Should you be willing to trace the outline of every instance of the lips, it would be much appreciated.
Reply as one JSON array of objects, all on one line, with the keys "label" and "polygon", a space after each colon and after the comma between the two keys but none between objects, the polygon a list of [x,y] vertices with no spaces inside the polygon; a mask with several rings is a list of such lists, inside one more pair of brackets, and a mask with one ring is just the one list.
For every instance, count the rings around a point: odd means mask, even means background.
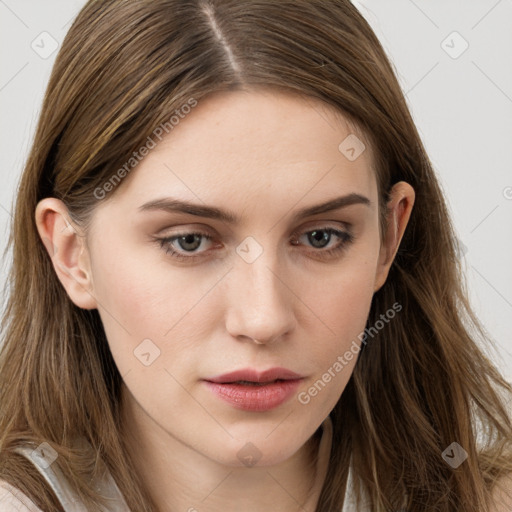
[{"label": "lips", "polygon": [[215,377],[204,379],[210,382],[225,384],[226,383],[244,382],[255,383],[269,383],[278,380],[290,380],[301,379],[302,376],[290,370],[283,368],[276,367],[262,372],[252,369],[244,369],[220,375]]},{"label": "lips", "polygon": [[216,396],[229,404],[234,408],[246,411],[261,412],[275,408],[287,401],[296,391],[303,377],[296,373],[283,368],[274,368],[261,372],[251,369],[243,369],[203,380],[208,389],[213,392]]}]

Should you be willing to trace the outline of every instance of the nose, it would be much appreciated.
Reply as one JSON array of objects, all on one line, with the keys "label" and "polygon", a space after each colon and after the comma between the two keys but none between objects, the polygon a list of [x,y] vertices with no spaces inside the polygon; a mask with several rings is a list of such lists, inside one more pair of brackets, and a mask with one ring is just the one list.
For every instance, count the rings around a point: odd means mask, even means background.
[{"label": "nose", "polygon": [[263,345],[276,342],[292,331],[296,322],[293,306],[293,294],[289,287],[286,277],[276,259],[268,256],[265,251],[256,261],[249,263],[242,260],[237,261],[229,276],[226,284],[227,288],[227,299],[226,328],[229,334],[240,341],[244,340]]}]

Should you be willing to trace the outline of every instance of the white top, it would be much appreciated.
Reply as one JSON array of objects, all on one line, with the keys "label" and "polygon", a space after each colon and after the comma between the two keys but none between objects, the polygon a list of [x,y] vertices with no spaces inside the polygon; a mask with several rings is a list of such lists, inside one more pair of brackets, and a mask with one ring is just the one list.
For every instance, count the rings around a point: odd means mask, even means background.
[{"label": "white top", "polygon": [[[80,501],[57,466],[52,467],[30,444],[15,449],[33,463],[51,487],[66,512],[88,512]],[[332,420],[328,417],[322,424],[323,430],[322,437],[320,442],[316,476],[309,499],[303,505],[302,510],[309,512],[314,512],[327,470],[332,441]],[[0,511],[5,512],[43,512],[22,492],[5,481],[0,479]],[[128,507],[119,489],[108,470],[103,466],[105,477],[102,481],[96,483],[96,486],[103,496],[107,496],[113,500],[107,509],[103,512],[130,512]],[[351,492],[352,476],[350,468],[347,485],[348,494],[341,512],[351,512],[355,510],[355,502]]]}]

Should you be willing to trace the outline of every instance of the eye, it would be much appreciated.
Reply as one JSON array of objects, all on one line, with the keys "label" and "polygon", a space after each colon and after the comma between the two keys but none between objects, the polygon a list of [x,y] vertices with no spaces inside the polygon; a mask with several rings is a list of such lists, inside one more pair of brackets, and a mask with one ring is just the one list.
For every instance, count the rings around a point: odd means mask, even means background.
[{"label": "eye", "polygon": [[179,260],[193,260],[201,255],[191,254],[190,253],[198,252],[201,254],[205,251],[196,251],[203,245],[204,247],[203,241],[210,241],[213,239],[209,234],[201,232],[184,232],[168,237],[157,239],[161,247],[166,253]]},{"label": "eye", "polygon": [[[346,249],[348,245],[354,241],[354,237],[351,233],[330,227],[321,227],[301,233],[294,233],[290,241],[292,245],[296,246],[301,245],[299,240],[305,237],[306,243],[311,245],[313,256],[323,258],[334,257]],[[210,234],[199,231],[193,232],[182,232],[168,237],[156,239],[163,250],[173,258],[184,261],[192,261],[203,256],[207,249],[203,246],[210,245],[213,238]],[[337,238],[337,242],[332,246],[332,241],[336,242]]]},{"label": "eye", "polygon": [[[329,227],[320,227],[313,230],[306,231],[297,238],[305,238],[306,242],[312,246],[316,250],[312,251],[316,257],[326,258],[338,255],[348,248],[346,247],[354,241],[354,236],[348,232]],[[292,245],[299,245],[296,235],[295,233],[291,241]],[[334,246],[330,243],[334,241]],[[329,247],[328,250],[324,248]]]}]

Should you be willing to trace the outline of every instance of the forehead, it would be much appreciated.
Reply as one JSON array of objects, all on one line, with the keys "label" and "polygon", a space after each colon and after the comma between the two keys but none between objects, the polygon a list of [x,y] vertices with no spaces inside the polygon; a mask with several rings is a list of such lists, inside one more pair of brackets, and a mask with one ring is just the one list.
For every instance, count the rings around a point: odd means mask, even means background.
[{"label": "forehead", "polygon": [[222,204],[228,198],[234,204],[236,197],[243,197],[245,201],[267,199],[290,202],[308,194],[310,202],[316,199],[325,200],[326,193],[345,193],[358,192],[370,196],[377,194],[371,149],[365,135],[339,113],[320,100],[276,91],[258,90],[219,92],[202,99],[162,140],[155,139],[156,144],[124,181],[115,201],[149,200],[167,194],[190,200],[203,200]]}]

